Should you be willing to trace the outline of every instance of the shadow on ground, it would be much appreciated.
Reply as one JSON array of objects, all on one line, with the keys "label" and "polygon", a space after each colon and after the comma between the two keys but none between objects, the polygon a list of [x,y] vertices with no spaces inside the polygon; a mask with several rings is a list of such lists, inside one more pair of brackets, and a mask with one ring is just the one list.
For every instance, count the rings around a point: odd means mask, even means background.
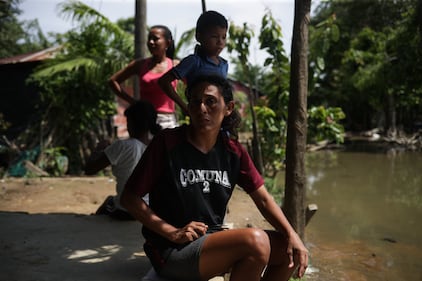
[{"label": "shadow on ground", "polygon": [[41,280],[67,281],[66,280],[90,281],[99,280],[105,281],[112,280],[140,280],[150,267],[150,263],[143,253],[141,231],[141,225],[137,222],[128,221],[122,222],[112,220],[105,216],[80,215],[59,213],[41,214],[32,214],[17,212],[0,212],[0,224],[2,229],[0,233],[0,280],[18,281]]}]

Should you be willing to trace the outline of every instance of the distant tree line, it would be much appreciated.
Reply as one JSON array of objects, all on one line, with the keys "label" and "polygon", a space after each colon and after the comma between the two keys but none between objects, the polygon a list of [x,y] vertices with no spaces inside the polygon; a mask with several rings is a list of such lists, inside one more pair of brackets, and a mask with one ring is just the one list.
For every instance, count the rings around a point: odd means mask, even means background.
[{"label": "distant tree line", "polygon": [[346,130],[359,131],[380,128],[385,134],[394,135],[401,131],[409,133],[422,129],[422,56],[422,0],[377,0],[355,1],[322,1],[311,21],[310,56],[311,86],[309,100],[310,104],[321,103],[342,108],[346,116],[344,123]]}]

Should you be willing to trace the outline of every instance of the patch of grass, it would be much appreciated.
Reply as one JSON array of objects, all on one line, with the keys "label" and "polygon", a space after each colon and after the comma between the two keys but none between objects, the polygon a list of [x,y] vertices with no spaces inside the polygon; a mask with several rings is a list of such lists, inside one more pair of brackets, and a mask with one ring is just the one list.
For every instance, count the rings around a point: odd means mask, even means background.
[{"label": "patch of grass", "polygon": [[280,184],[277,183],[277,179],[275,178],[271,178],[265,177],[265,186],[270,194],[274,197],[275,201],[280,205],[284,197],[284,188],[280,187]]}]

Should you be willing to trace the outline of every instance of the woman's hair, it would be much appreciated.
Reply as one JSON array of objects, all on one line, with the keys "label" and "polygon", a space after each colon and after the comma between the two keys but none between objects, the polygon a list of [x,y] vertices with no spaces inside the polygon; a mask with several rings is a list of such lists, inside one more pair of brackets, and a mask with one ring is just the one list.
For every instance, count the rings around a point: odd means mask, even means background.
[{"label": "woman's hair", "polygon": [[155,25],[150,27],[150,30],[154,29],[154,28],[163,30],[164,31],[164,35],[166,39],[169,43],[169,46],[167,50],[166,51],[166,56],[171,59],[174,59],[175,49],[175,45],[174,40],[172,34],[170,30],[167,26],[163,25]]},{"label": "woman's hair", "polygon": [[[186,90],[186,96],[189,103],[192,95],[191,92],[198,84],[203,83],[208,83],[215,86],[219,88],[220,92],[223,97],[226,104],[234,100],[233,95],[232,87],[228,80],[219,75],[212,74],[208,75],[200,75],[195,78],[188,86]],[[229,133],[230,137],[234,139],[238,139],[238,134],[237,129],[240,125],[241,119],[240,115],[236,109],[233,109],[232,113],[224,118],[221,125],[221,129]]]},{"label": "woman's hair", "polygon": [[143,101],[139,100],[134,103],[127,108],[124,113],[127,119],[127,126],[130,137],[138,137],[142,134],[148,132],[148,131],[155,135],[161,128],[159,124],[157,124],[157,113],[153,105],[147,101]]}]

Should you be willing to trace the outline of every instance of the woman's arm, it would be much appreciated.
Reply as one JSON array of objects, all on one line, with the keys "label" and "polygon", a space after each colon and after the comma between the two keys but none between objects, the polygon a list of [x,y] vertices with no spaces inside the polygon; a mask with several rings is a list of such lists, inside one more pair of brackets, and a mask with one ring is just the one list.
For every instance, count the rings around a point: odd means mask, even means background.
[{"label": "woman's arm", "polygon": [[252,199],[256,205],[260,212],[269,223],[278,231],[286,235],[292,232],[295,232],[285,216],[281,209],[274,200],[270,193],[266,190],[265,186],[261,186],[261,187],[249,194]]},{"label": "woman's arm", "polygon": [[[205,234],[206,230],[206,226],[202,223],[192,222],[181,228],[177,228],[157,215],[144,201],[142,197],[148,193],[153,193],[155,188],[162,177],[166,177],[164,173],[167,167],[166,144],[165,133],[155,135],[152,141],[148,146],[126,183],[120,200],[122,205],[131,213],[133,217],[139,221],[150,230],[173,242],[182,244],[194,240],[201,235]],[[150,202],[153,202],[153,196],[150,194]]]},{"label": "woman's arm", "polygon": [[140,66],[142,62],[141,60],[135,60],[131,62],[126,66],[126,67],[120,70],[111,76],[108,81],[110,87],[116,95],[131,104],[135,103],[137,101],[132,96],[125,92],[121,84],[132,76],[135,75],[139,74]]},{"label": "woman's arm", "polygon": [[177,228],[163,220],[157,215],[153,211],[140,196],[138,196],[128,188],[125,188],[121,197],[121,205],[128,210],[133,217],[142,223],[146,227],[172,242],[182,244],[193,241],[206,233],[207,227],[203,222],[192,222],[181,228]]},{"label": "woman's arm", "polygon": [[[299,268],[298,272],[299,276],[303,276],[307,266],[308,262],[308,251],[301,240],[299,236],[288,221],[284,214],[282,210],[274,200],[273,198],[266,189],[265,186],[262,186],[250,194],[250,196],[256,205],[260,212],[269,223],[278,231],[282,233],[287,237],[289,245],[288,246],[288,253],[290,261],[290,267],[294,266],[294,260],[297,260],[299,264]],[[295,254],[296,259],[292,258]]]}]

